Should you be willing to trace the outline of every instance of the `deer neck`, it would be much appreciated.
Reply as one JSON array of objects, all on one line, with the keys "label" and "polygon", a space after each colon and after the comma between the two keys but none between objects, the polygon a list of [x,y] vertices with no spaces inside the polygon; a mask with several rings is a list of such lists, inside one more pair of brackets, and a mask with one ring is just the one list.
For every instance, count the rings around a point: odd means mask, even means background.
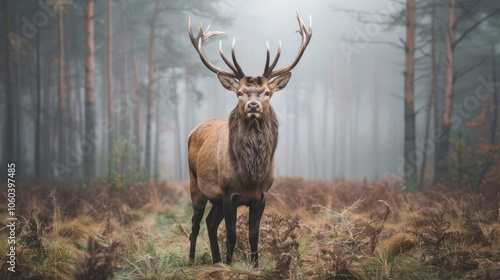
[{"label": "deer neck", "polygon": [[259,119],[250,119],[238,113],[238,107],[232,111],[229,117],[229,152],[231,159],[237,168],[240,178],[256,183],[264,180],[273,175],[274,155],[277,146],[278,138],[278,121],[274,110],[270,106],[269,113]]}]

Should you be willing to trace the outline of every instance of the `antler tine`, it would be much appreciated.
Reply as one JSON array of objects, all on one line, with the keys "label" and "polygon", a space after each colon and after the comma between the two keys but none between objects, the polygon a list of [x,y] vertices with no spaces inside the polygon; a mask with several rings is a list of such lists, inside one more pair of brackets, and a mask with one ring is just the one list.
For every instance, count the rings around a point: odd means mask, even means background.
[{"label": "antler tine", "polygon": [[219,48],[219,52],[222,58],[226,64],[234,73],[237,77],[239,79],[240,79],[246,76],[245,75],[242,69],[238,63],[235,54],[235,38],[233,38],[232,48],[231,53],[232,51],[232,57],[233,63],[232,65],[228,58],[224,55],[222,48],[222,43],[220,40]]},{"label": "antler tine", "polygon": [[266,39],[266,61],[264,70],[263,75],[264,77],[267,76],[268,73],[267,72],[269,68],[270,56],[270,49],[268,41]]},{"label": "antler tine", "polygon": [[[203,38],[203,34],[204,35],[201,22],[199,22],[198,25],[198,38]],[[207,30],[208,32],[208,29]]]},{"label": "antler tine", "polygon": [[[271,65],[269,67],[269,45],[267,44],[267,51],[266,64],[263,76],[266,77],[270,77],[270,75],[272,71],[276,65],[279,59],[281,53],[282,47],[281,40],[279,40],[277,53]],[[267,43],[267,41],[265,42]]]},{"label": "antler tine", "polygon": [[232,58],[234,65],[237,69],[241,77],[243,77],[245,76],[242,69],[238,63],[235,54],[235,37],[233,37],[232,49],[231,50],[232,54]]},{"label": "antler tine", "polygon": [[282,49],[282,45],[281,40],[279,40],[277,53],[274,60],[273,61],[273,62],[270,67],[269,72],[269,76],[272,72],[272,71],[276,65],[280,57]]},{"label": "antler tine", "polygon": [[228,67],[236,74],[238,73],[238,69],[235,68],[224,54],[222,48],[222,41],[220,41],[219,44],[219,51],[220,55]]},{"label": "antler tine", "polygon": [[193,35],[191,21],[190,17],[188,17],[188,33],[191,41],[194,47],[196,48],[196,43],[194,39],[195,39]]},{"label": "antler tine", "polygon": [[215,73],[223,73],[234,78],[238,79],[242,78],[242,71],[240,72],[233,66],[229,63],[227,63],[227,59],[223,56],[223,58],[226,63],[231,69],[233,73],[227,71],[223,69],[218,67],[211,62],[210,62],[205,53],[201,45],[206,42],[210,37],[222,34],[225,32],[217,31],[209,31],[210,24],[207,28],[204,33],[203,31],[201,22],[199,23],[198,28],[198,32],[197,37],[194,37],[192,29],[191,20],[189,16],[188,23],[188,33],[191,41],[194,47],[198,53],[204,65],[210,70]]},{"label": "antler tine", "polygon": [[310,15],[309,20],[310,18],[310,23],[309,27],[311,34],[312,32],[312,15]]},{"label": "antler tine", "polygon": [[267,66],[263,76],[269,79],[290,71],[295,67],[300,60],[311,38],[312,34],[312,16],[310,16],[310,20],[309,29],[305,25],[300,16],[297,10],[297,18],[299,25],[299,30],[296,31],[302,36],[301,44],[298,52],[295,58],[292,63],[285,67],[275,70],[273,70],[279,58],[281,50],[281,42],[275,59],[272,65],[267,68]]}]

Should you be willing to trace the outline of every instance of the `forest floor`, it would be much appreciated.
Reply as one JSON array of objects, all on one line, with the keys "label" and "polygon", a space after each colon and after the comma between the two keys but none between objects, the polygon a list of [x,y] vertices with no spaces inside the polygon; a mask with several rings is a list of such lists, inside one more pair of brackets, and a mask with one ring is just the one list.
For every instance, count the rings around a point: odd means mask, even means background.
[{"label": "forest floor", "polygon": [[[407,193],[381,182],[332,182],[304,180],[300,178],[282,178],[277,180],[268,195],[268,202],[261,225],[259,248],[260,256],[260,268],[252,269],[248,262],[249,248],[247,222],[248,212],[246,207],[239,208],[237,231],[238,240],[232,265],[212,264],[206,227],[204,221],[198,239],[195,265],[189,265],[188,258],[191,208],[187,183],[162,182],[137,184],[130,188],[117,189],[102,184],[81,189],[50,185],[17,185],[16,208],[18,216],[16,232],[16,273],[8,271],[8,218],[6,208],[0,212],[0,279],[500,279],[500,190],[494,186],[476,191],[437,186],[414,193]],[[219,245],[225,246],[225,230],[223,222],[219,230]],[[6,202],[6,191],[0,198]]]}]

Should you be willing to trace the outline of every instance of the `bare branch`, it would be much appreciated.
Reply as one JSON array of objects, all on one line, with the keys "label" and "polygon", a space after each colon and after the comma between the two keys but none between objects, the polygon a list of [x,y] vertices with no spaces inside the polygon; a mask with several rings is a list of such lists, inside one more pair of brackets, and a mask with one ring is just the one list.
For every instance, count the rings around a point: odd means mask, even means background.
[{"label": "bare branch", "polygon": [[[452,48],[455,48],[462,40],[466,38],[469,33],[470,33],[482,23],[497,13],[500,12],[500,6],[497,7],[497,8],[481,19],[479,20],[471,26],[463,33],[460,36],[460,37],[453,42]],[[454,28],[456,27],[455,25]]]}]

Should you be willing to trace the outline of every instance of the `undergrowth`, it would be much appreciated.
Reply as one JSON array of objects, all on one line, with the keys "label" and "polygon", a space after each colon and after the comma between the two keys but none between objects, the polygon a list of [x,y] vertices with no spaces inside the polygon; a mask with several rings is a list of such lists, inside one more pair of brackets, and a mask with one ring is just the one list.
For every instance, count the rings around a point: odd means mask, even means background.
[{"label": "undergrowth", "polygon": [[[495,187],[483,189],[478,193],[439,186],[414,193],[406,193],[382,182],[338,182],[308,181],[298,178],[284,178],[276,181],[267,197],[268,204],[261,223],[259,246],[260,267],[255,269],[249,264],[248,211],[245,207],[240,208],[237,223],[237,242],[232,265],[212,264],[206,227],[202,226],[198,239],[195,265],[189,265],[188,258],[191,208],[187,184],[166,182],[150,183],[136,183],[126,188],[115,188],[107,184],[78,189],[40,185],[34,186],[20,186],[17,198],[16,261],[16,273],[7,272],[7,243],[0,244],[0,279],[271,279],[500,279],[500,195]],[[9,234],[6,227],[7,214],[2,211],[0,215],[1,241]],[[218,235],[221,252],[225,252],[225,228],[222,222]],[[7,201],[3,193],[0,200]]]}]

